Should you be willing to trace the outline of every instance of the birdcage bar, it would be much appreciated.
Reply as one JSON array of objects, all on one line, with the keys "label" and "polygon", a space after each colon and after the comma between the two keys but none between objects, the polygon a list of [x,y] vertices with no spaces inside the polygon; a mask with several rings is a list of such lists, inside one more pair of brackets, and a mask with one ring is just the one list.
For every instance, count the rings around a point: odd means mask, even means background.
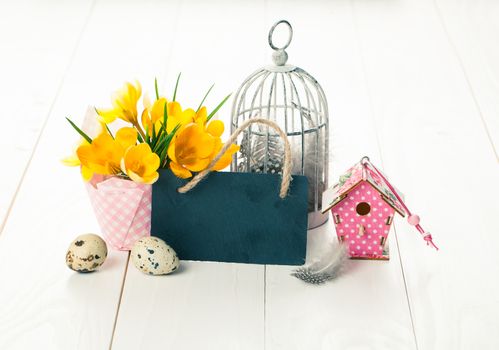
[{"label": "birdcage bar", "polygon": [[[319,167],[319,132],[316,127],[318,120],[313,120],[313,116],[317,116],[317,113],[310,113],[311,109],[310,110],[311,105],[310,102],[311,100],[315,111],[317,107],[314,99],[309,97],[312,95],[308,86],[305,82],[305,78],[304,80],[303,76],[291,73],[297,76],[301,80],[306,93],[307,101],[307,108],[304,112],[309,115],[312,126],[312,130],[316,130],[315,135],[315,140],[316,142],[314,152],[314,158],[317,160],[314,162],[315,178],[316,183],[320,182],[318,169]],[[318,210],[319,199],[318,196],[318,191],[314,191],[314,211]],[[303,137],[305,137],[305,133],[303,133]],[[304,165],[301,166],[304,168]]]}]

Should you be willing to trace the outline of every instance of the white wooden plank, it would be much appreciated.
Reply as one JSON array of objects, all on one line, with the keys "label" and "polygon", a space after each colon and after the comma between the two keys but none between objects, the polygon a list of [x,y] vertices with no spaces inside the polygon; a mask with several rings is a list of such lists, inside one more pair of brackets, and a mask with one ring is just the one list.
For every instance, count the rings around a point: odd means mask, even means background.
[{"label": "white wooden plank", "polygon": [[53,0],[44,2],[30,1],[0,2],[0,75],[2,79],[0,86],[0,99],[2,103],[2,111],[0,118],[3,132],[0,141],[0,158],[9,170],[3,172],[0,184],[0,233],[9,209],[30,158],[44,122],[58,92],[59,88],[92,5],[92,1],[83,1],[71,3]]},{"label": "white wooden plank", "polygon": [[436,243],[442,248],[438,253],[425,246],[418,233],[404,222],[396,221],[396,226],[419,349],[495,349],[499,347],[498,327],[499,289],[497,247],[499,243],[496,226],[497,205],[495,199],[499,193],[497,165],[469,87],[431,1],[403,1],[388,9],[381,3],[366,3],[355,7],[365,57],[367,78],[377,124],[384,124],[378,131],[386,171],[395,185],[405,192],[408,203],[413,210],[421,215],[423,227],[432,232]]},{"label": "white wooden plank", "polygon": [[[112,349],[152,348],[162,343],[178,349],[263,349],[263,291],[263,266],[251,265],[192,262],[181,261],[184,269],[171,276],[152,278],[139,273],[130,261]],[[224,96],[237,88],[240,82],[260,65],[266,39],[263,22],[263,2],[243,3],[224,1],[215,3],[211,2],[182,3],[181,13],[177,13],[179,23],[171,58],[168,65],[166,78],[159,84],[167,89],[166,94],[170,99],[178,71],[183,73],[177,96],[178,101],[186,106],[197,106],[206,91],[212,83],[216,84],[205,104],[213,109]],[[229,130],[230,102],[217,113]]]},{"label": "white wooden plank", "polygon": [[499,87],[497,83],[499,79],[499,50],[497,43],[499,36],[499,2],[482,0],[474,1],[459,1],[439,0],[435,2],[436,9],[440,16],[451,44],[457,55],[464,74],[479,112],[477,117],[481,118],[487,131],[487,136],[490,140],[498,161],[499,139],[499,102],[497,98]]},{"label": "white wooden plank", "polygon": [[263,268],[254,265],[182,261],[180,270],[174,274],[165,276],[153,276],[145,275],[130,264],[128,270],[112,349],[144,349],[161,346],[178,349],[263,349]]},{"label": "white wooden plank", "polygon": [[160,1],[140,2],[116,2],[101,1],[96,5],[36,151],[0,240],[0,339],[0,349],[44,348],[48,349],[109,348],[129,254],[122,252],[112,252],[101,270],[92,274],[76,274],[65,267],[64,256],[70,241],[78,234],[99,231],[82,182],[77,169],[64,168],[58,160],[69,153],[78,137],[63,118],[69,114],[79,123],[88,104],[107,105],[111,91],[120,86],[124,80],[136,78],[149,81],[152,90],[154,74],[165,70],[168,46],[163,43],[165,33],[174,34],[173,20],[174,13],[165,10],[175,8],[174,4],[164,4]]},{"label": "white wooden plank", "polygon": [[[391,257],[390,262],[372,261],[351,261],[344,275],[338,279],[322,286],[308,285],[290,276],[291,267],[267,266],[266,281],[266,349],[349,349],[353,348],[386,349],[415,349],[415,343],[396,243],[393,231],[389,238]],[[275,2],[269,5],[269,18],[288,18],[294,27],[294,38],[289,50],[290,62],[300,66],[316,77],[323,86],[329,101],[331,120],[331,183],[337,182],[339,175],[365,155],[369,155],[374,162],[379,161],[376,133],[377,126],[373,123],[362,64],[362,60],[350,0],[331,3],[317,2],[287,6],[282,2]],[[336,241],[334,226],[331,220],[325,225],[309,232],[308,259],[318,256],[325,250],[329,242]]]},{"label": "white wooden plank", "polygon": [[[204,94],[197,82],[218,83],[209,105],[213,105],[221,90],[245,77],[243,66],[248,65],[248,73],[262,63],[271,61],[257,49],[267,34],[257,32],[285,15],[295,26],[295,38],[289,51],[291,62],[301,65],[320,80],[328,95],[333,118],[333,177],[366,153],[385,169],[423,218],[423,222],[443,248],[438,254],[424,247],[419,236],[404,223],[396,221],[419,348],[497,348],[498,270],[494,224],[497,167],[470,91],[444,31],[438,29],[439,19],[430,2],[354,2],[355,22],[351,19],[350,2],[343,1],[328,5],[313,3],[296,8],[299,14],[270,5],[270,15],[255,17],[244,7],[245,21],[235,15],[233,25],[245,24],[244,36],[256,45],[234,48],[235,37],[229,36],[218,44],[209,36],[222,31],[225,21],[216,21],[216,31],[200,31],[193,21],[213,26],[210,16],[185,18],[191,13],[210,14],[209,5],[186,5],[182,18],[184,37],[176,36],[167,13],[178,14],[171,4],[99,3],[73,64],[0,241],[0,349],[51,348],[104,348],[109,345],[127,254],[112,254],[101,272],[90,275],[75,275],[62,266],[66,247],[75,234],[98,230],[82,186],[74,170],[61,168],[57,161],[75,139],[62,119],[69,112],[79,121],[87,103],[107,103],[108,93],[126,78],[150,78],[167,74],[162,86],[171,85],[178,70],[184,71],[183,90],[197,92],[199,96],[184,95],[191,105]],[[184,271],[160,279],[143,276],[130,265],[113,348],[154,347],[171,342],[181,348],[262,348],[264,326],[267,348],[329,348],[334,347],[413,348],[410,320],[403,293],[395,239],[391,233],[392,260],[388,263],[356,262],[344,277],[323,287],[311,288],[288,276],[289,268],[268,266],[265,288],[261,268],[248,265],[184,263]],[[311,52],[305,44],[295,46],[299,37],[316,38],[315,30],[326,26],[320,15],[327,16],[327,48]],[[172,32],[176,58],[168,63],[168,45],[149,55],[142,48],[157,48],[158,34]],[[310,232],[310,251],[323,249],[324,241],[333,239],[331,226]],[[209,45],[224,58],[229,46],[240,61],[232,65],[220,58],[201,62]],[[204,54],[186,57],[191,42],[199,41]],[[374,125],[378,131],[384,163],[380,162]],[[358,49],[353,22],[358,24],[362,46]],[[263,289],[267,291],[264,325]],[[26,258],[36,254],[38,258],[34,263]],[[365,65],[367,86],[364,81],[362,61]],[[220,70],[228,75],[220,80]],[[140,318],[144,309],[147,320]],[[247,29],[255,26],[257,34]]]}]

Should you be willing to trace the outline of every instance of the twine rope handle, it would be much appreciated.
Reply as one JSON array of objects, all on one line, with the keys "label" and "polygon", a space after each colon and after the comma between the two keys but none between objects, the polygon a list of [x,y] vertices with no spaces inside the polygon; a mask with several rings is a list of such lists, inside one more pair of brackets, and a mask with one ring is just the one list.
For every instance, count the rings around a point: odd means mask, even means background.
[{"label": "twine rope handle", "polygon": [[215,165],[221,158],[229,148],[236,141],[238,136],[247,128],[252,124],[262,124],[274,129],[283,140],[284,142],[284,160],[281,184],[279,195],[280,198],[285,198],[288,192],[291,180],[291,172],[292,164],[290,144],[286,134],[275,122],[261,118],[254,118],[247,120],[239,126],[229,138],[215,158],[212,161],[205,170],[201,171],[182,187],[178,188],[178,193],[185,193],[191,190],[210,173]]}]

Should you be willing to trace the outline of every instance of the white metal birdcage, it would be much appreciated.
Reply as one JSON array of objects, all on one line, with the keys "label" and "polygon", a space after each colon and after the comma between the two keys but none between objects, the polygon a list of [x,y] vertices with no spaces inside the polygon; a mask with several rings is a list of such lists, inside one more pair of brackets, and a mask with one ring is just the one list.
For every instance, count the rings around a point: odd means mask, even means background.
[{"label": "white metal birdcage", "polygon": [[[257,70],[245,80],[236,93],[232,109],[231,131],[233,132],[241,123],[250,118],[261,117],[274,121],[285,131],[292,147],[293,163],[293,174],[305,175],[308,179],[309,187],[308,193],[309,228],[317,227],[327,221],[328,215],[321,213],[323,191],[327,188],[328,174],[328,109],[325,95],[317,80],[301,68],[286,63],[288,56],[285,50],[291,42],[293,31],[289,22],[282,20],[274,24],[269,32],[268,43],[274,51],[272,56],[274,64]],[[252,126],[243,134],[240,153],[235,158],[231,166],[231,171],[246,172],[280,173],[283,161],[283,145],[278,135],[267,127]],[[272,40],[274,29],[280,24],[286,24],[289,30],[288,42],[281,48],[276,47]]]}]

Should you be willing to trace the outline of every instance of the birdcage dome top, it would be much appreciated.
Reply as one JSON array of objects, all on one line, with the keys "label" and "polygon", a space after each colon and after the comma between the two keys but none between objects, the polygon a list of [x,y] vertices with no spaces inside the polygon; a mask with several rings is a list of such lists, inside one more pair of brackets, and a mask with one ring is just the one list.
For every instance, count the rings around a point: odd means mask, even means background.
[{"label": "birdcage dome top", "polygon": [[[236,126],[246,119],[258,116],[273,120],[284,126],[288,135],[298,134],[312,131],[325,126],[327,122],[328,112],[326,98],[321,86],[315,78],[300,67],[288,64],[288,55],[286,51],[290,44],[293,36],[293,30],[291,24],[285,20],[280,20],[271,27],[268,36],[268,43],[273,50],[272,59],[273,63],[257,70],[242,83],[235,95],[232,112],[232,125]],[[274,31],[279,24],[287,27],[289,35],[287,41],[283,46],[278,47],[274,44],[273,37]]]}]

